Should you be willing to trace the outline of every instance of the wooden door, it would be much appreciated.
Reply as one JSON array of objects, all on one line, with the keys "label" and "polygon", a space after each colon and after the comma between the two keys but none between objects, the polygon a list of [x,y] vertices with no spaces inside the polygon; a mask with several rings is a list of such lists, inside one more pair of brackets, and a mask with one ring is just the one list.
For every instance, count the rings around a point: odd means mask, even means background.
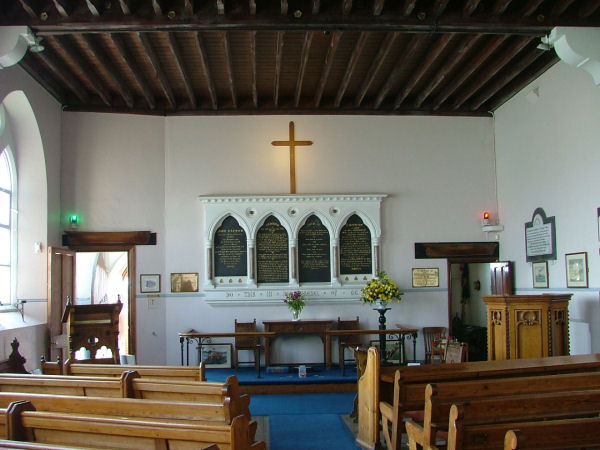
[{"label": "wooden door", "polygon": [[68,354],[67,349],[66,329],[62,321],[63,312],[68,301],[74,299],[75,293],[75,255],[75,251],[52,247],[48,247],[48,298],[47,321],[48,332],[47,357],[51,361],[55,361],[59,355],[64,360]]},{"label": "wooden door", "polygon": [[504,262],[490,263],[491,279],[491,295],[514,295],[513,270],[513,263],[509,260]]}]

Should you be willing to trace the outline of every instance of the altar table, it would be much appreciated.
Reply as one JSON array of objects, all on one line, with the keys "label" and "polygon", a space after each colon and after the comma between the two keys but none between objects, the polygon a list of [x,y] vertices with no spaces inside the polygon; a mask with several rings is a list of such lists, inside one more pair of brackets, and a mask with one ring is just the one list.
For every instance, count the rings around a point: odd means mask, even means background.
[{"label": "altar table", "polygon": [[269,367],[271,363],[270,352],[271,342],[280,335],[298,334],[313,335],[319,336],[324,345],[324,360],[327,367],[331,367],[331,350],[329,341],[327,337],[327,333],[331,328],[333,324],[333,320],[305,320],[291,321],[287,320],[285,321],[263,321],[265,332],[274,332],[276,336],[270,337],[265,337],[265,366]]}]

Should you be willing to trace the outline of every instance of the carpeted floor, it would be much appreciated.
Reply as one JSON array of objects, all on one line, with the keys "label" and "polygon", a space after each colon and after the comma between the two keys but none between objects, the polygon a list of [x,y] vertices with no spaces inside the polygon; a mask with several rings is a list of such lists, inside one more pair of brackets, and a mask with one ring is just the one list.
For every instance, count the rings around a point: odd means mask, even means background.
[{"label": "carpeted floor", "polygon": [[347,415],[353,410],[354,393],[332,393],[330,394],[316,394],[252,395],[250,409],[252,416],[259,420],[259,433],[266,442],[269,449],[274,450],[328,450],[332,449],[341,450],[357,450],[354,433],[349,429]]}]

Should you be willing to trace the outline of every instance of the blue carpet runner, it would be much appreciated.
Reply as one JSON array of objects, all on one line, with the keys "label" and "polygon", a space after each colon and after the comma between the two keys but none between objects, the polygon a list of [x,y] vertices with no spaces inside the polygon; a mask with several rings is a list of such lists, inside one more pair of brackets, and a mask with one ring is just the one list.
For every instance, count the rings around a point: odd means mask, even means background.
[{"label": "blue carpet runner", "polygon": [[355,393],[332,393],[330,394],[309,394],[251,395],[250,411],[253,416],[268,416],[269,428],[269,450],[354,450],[358,448],[355,443],[355,438],[339,414],[349,414],[352,410]]}]

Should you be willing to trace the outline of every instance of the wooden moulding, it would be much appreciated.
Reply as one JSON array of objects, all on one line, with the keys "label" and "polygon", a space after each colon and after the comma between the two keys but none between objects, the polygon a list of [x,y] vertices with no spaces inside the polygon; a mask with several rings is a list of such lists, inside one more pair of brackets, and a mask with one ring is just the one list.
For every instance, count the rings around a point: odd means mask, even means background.
[{"label": "wooden moulding", "polygon": [[70,247],[94,245],[94,246],[103,245],[156,245],[156,234],[149,231],[115,232],[86,232],[66,231],[62,237],[62,245]]},{"label": "wooden moulding", "polygon": [[457,242],[453,243],[415,243],[415,259],[442,258],[479,258],[484,257],[496,260],[499,258],[499,244],[496,242]]}]

